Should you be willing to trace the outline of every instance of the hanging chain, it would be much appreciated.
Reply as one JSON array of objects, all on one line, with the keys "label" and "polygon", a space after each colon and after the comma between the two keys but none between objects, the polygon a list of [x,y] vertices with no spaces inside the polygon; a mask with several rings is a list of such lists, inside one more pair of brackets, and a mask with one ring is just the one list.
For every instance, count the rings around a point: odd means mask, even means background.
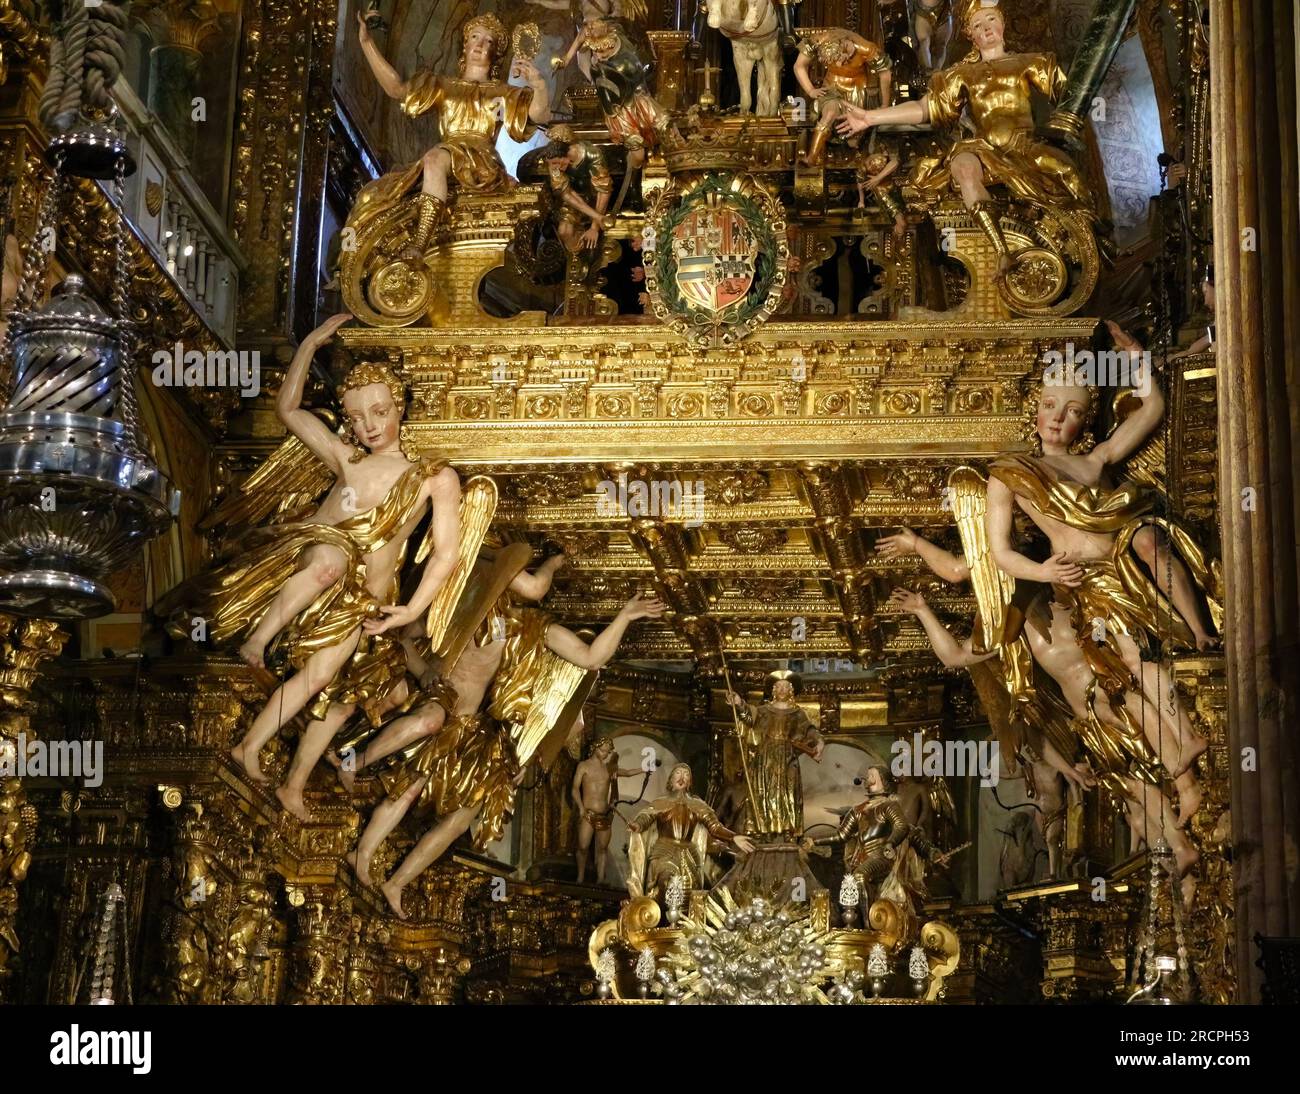
[{"label": "hanging chain", "polygon": [[128,289],[130,272],[127,245],[128,230],[125,213],[124,188],[126,169],[126,156],[120,156],[116,159],[113,186],[113,200],[117,207],[117,232],[115,244],[115,264],[112,293],[112,308],[119,327],[121,342],[121,357],[119,369],[119,415],[126,428],[126,445],[128,454],[138,457],[145,455],[143,438],[140,429],[134,384],[135,377],[134,358],[135,325],[129,312],[130,296]]}]

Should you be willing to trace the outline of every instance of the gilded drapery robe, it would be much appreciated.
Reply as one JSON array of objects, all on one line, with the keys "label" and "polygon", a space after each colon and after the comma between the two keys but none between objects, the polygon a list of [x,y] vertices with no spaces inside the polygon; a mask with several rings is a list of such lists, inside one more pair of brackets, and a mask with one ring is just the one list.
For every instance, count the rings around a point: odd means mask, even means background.
[{"label": "gilded drapery robe", "polygon": [[957,139],[942,158],[921,159],[910,180],[914,188],[935,199],[945,196],[951,184],[950,164],[955,156],[966,152],[979,158],[989,182],[1003,183],[1016,197],[1044,206],[1075,210],[1095,218],[1095,202],[1075,164],[1064,153],[1035,138],[1030,94],[1035,89],[1054,102],[1064,89],[1066,75],[1051,53],[1010,54],[992,61],[967,60],[932,75],[927,96],[930,122],[936,129],[956,129],[964,109],[975,127],[975,134]]},{"label": "gilded drapery robe", "polygon": [[[1214,628],[1222,629],[1223,610],[1217,596],[1219,580],[1203,551],[1177,522],[1154,516],[1155,493],[1131,481],[1113,488],[1091,487],[1060,478],[1047,464],[1027,456],[1006,456],[990,464],[990,474],[1046,515],[1085,533],[1115,537],[1108,557],[1078,560],[1084,575],[1079,587],[1054,586],[1055,598],[1071,610],[1071,625],[1102,694],[1090,694],[1091,718],[1075,724],[1091,753],[1101,762],[1103,781],[1118,791],[1118,780],[1128,775],[1158,786],[1161,767],[1138,722],[1122,703],[1124,693],[1141,689],[1108,635],[1126,634],[1144,653],[1152,652],[1156,638],[1166,645],[1195,649],[1195,641],[1188,623],[1160,590],[1132,547],[1133,537],[1148,524],[1162,530],[1187,567],[1194,583],[1204,594]],[[1124,731],[1097,723],[1096,704],[1105,699],[1126,724]]]},{"label": "gilded drapery robe", "polygon": [[813,753],[823,740],[802,709],[795,705],[782,709],[769,702],[757,707],[747,703],[739,709],[739,718],[742,724],[740,745],[744,749],[751,795],[752,830],[757,833],[791,836],[803,830],[803,801],[799,762],[800,752]]},{"label": "gilded drapery robe", "polygon": [[[423,70],[411,78],[402,106],[403,113],[413,117],[436,111],[440,125],[440,144],[451,156],[451,181],[472,193],[494,193],[510,189],[514,186],[496,150],[496,141],[503,125],[512,140],[524,141],[536,130],[529,117],[533,89],[516,87],[496,81],[478,82],[436,75]],[[393,206],[418,185],[423,171],[422,160],[417,160],[363,186],[348,217],[348,224],[358,227]]]}]

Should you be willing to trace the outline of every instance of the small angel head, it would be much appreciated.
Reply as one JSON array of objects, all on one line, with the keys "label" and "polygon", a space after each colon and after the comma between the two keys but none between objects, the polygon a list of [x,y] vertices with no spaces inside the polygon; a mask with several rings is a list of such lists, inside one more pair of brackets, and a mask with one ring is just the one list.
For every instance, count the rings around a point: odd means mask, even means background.
[{"label": "small angel head", "polygon": [[1038,396],[1034,430],[1045,452],[1061,453],[1078,451],[1080,445],[1087,445],[1088,431],[1096,417],[1100,394],[1095,386],[1044,383]]},{"label": "small angel head", "polygon": [[385,452],[397,446],[405,403],[405,390],[402,381],[389,366],[373,362],[366,362],[356,366],[348,373],[340,390],[344,413],[357,442],[373,452]]},{"label": "small angel head", "polygon": [[594,739],[591,745],[591,755],[602,761],[607,759],[612,752],[614,747],[612,740],[609,736],[603,735]]}]

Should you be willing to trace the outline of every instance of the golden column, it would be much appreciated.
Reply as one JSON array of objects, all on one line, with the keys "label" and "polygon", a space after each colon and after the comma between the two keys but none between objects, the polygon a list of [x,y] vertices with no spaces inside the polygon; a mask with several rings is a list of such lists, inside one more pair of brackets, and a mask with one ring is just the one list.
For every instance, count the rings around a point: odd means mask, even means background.
[{"label": "golden column", "polygon": [[68,636],[51,620],[21,619],[0,612],[0,1000],[4,1000],[13,970],[12,963],[19,950],[15,922],[19,897],[18,886],[25,878],[31,858],[29,847],[35,837],[36,809],[27,802],[21,779],[20,753],[33,738],[30,720],[32,686],[43,662],[58,655]]},{"label": "golden column", "polygon": [[1300,707],[1300,599],[1297,540],[1300,523],[1300,472],[1294,438],[1300,437],[1300,381],[1291,362],[1300,337],[1300,237],[1297,200],[1296,48],[1293,6],[1265,0],[1209,4],[1214,231],[1220,368],[1226,381],[1219,385],[1218,430],[1227,615],[1225,628],[1239,989],[1241,1002],[1259,1002],[1263,974],[1256,968],[1254,936],[1300,936],[1300,874],[1294,857],[1300,842],[1300,775],[1297,771],[1296,717]]}]

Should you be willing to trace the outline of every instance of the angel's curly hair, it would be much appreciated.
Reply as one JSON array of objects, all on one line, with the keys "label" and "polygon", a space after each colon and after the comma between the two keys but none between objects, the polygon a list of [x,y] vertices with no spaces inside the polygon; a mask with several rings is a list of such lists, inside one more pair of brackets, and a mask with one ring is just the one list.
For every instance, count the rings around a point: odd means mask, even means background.
[{"label": "angel's curly hair", "polygon": [[[1044,379],[1040,376],[1029,384],[1023,401],[1022,436],[1030,445],[1034,455],[1042,455],[1042,444],[1037,432],[1037,413],[1045,386]],[[1078,454],[1087,453],[1095,446],[1096,440],[1091,428],[1096,420],[1100,405],[1100,390],[1094,385],[1079,385],[1087,392],[1088,400],[1084,415],[1083,430],[1070,447],[1070,452]]]},{"label": "angel's curly hair", "polygon": [[378,383],[383,384],[388,388],[395,404],[400,407],[404,406],[406,399],[405,384],[389,365],[377,362],[363,362],[353,367],[347,374],[338,391],[340,401],[346,392]]}]

